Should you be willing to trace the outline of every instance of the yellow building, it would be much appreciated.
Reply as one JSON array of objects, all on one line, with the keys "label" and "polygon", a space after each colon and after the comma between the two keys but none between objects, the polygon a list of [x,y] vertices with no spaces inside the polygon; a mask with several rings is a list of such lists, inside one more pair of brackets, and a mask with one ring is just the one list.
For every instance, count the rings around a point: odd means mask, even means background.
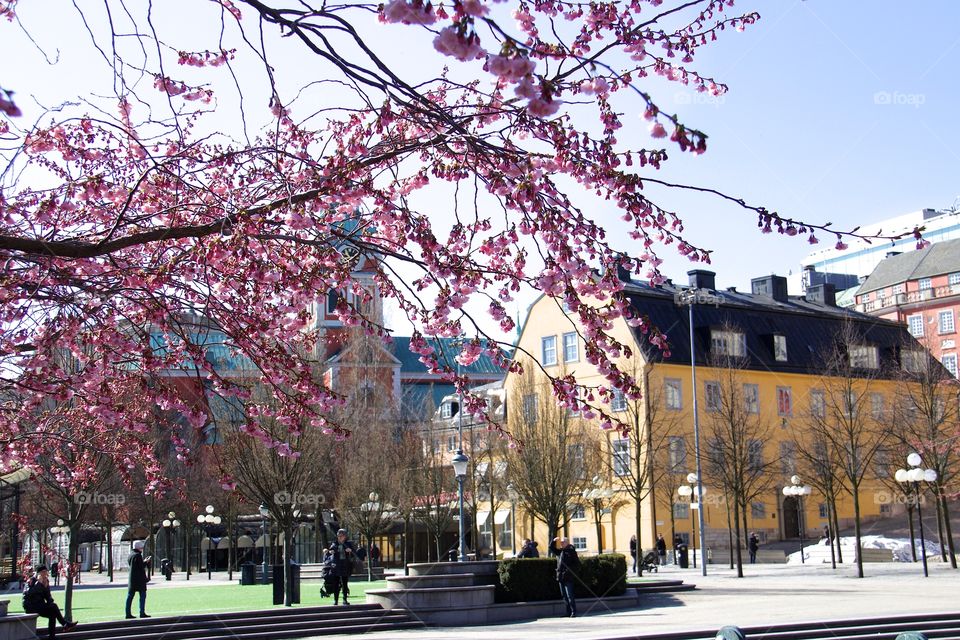
[{"label": "yellow building", "polygon": [[[690,498],[680,495],[688,473],[695,472],[692,365],[695,361],[704,513],[708,549],[729,549],[728,511],[732,511],[731,476],[750,477],[750,486],[743,491],[746,510],[740,522],[763,543],[798,538],[802,530],[807,539],[819,539],[830,524],[829,473],[816,476],[816,455],[832,459],[838,468],[846,463],[815,440],[855,431],[857,456],[870,460],[851,471],[863,480],[859,491],[861,517],[865,521],[900,512],[892,470],[904,465],[905,453],[890,436],[903,386],[900,373],[924,352],[903,326],[837,307],[830,285],[811,288],[805,297],[788,297],[785,278],[769,276],[752,280],[752,293],[716,290],[712,271],[690,271],[689,287],[624,281],[624,290],[637,314],[646,318],[668,337],[668,353],[650,345],[646,335],[619,319],[608,333],[631,349],[633,356],[618,363],[644,390],[644,399],[633,401],[616,392],[599,407],[632,426],[630,434],[602,430],[587,408],[560,408],[564,419],[589,422],[588,433],[600,440],[598,457],[580,473],[583,481],[571,495],[564,530],[580,550],[628,553],[631,536],[636,528],[636,496],[640,494],[640,547],[653,549],[658,532],[671,544],[674,533],[689,543],[693,526]],[[539,407],[542,415],[545,402],[551,402],[544,371],[554,376],[570,373],[601,403],[599,388],[611,386],[586,357],[582,328],[558,298],[542,297],[532,304],[518,340],[517,358],[539,372],[537,398],[532,401],[529,378],[511,373],[505,381],[509,431],[516,432],[514,420]],[[545,527],[516,505],[515,536],[539,540],[542,552],[548,535]],[[842,530],[852,525],[854,512],[852,497],[835,487],[836,521]],[[793,475],[812,488],[808,498],[783,494]],[[693,362],[691,358],[690,307],[681,300],[693,291]],[[640,476],[645,490],[624,490]],[[594,507],[600,507],[599,541]]]}]

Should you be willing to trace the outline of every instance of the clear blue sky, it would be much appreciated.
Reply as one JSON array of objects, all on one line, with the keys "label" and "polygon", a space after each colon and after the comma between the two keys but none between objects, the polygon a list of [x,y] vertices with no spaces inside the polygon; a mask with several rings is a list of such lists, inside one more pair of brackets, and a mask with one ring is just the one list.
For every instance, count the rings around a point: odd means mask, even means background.
[{"label": "clear blue sky", "polygon": [[[727,34],[697,58],[697,67],[730,85],[730,91],[719,104],[678,104],[677,111],[711,135],[708,153],[698,158],[676,156],[666,173],[684,181],[714,186],[790,216],[847,228],[928,207],[947,208],[960,194],[960,131],[956,117],[960,110],[960,1],[947,0],[907,3],[884,0],[865,2],[826,0],[737,1],[738,10],[758,9],[763,19],[741,34]],[[719,284],[746,286],[751,276],[794,269],[810,248],[805,241],[756,235],[753,219],[711,199],[683,197],[691,238],[716,250],[713,257]],[[688,260],[670,257],[665,270],[678,279],[690,266]]]}]

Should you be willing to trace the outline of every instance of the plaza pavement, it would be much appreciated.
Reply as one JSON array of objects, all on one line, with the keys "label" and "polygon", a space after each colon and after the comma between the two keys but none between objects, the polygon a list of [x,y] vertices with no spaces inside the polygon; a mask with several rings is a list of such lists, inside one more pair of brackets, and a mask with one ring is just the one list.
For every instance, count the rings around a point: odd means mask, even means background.
[{"label": "plaza pavement", "polygon": [[[791,622],[858,618],[902,613],[953,612],[960,610],[960,571],[938,562],[931,562],[929,578],[923,578],[921,564],[893,563],[865,564],[863,580],[856,578],[856,565],[842,565],[835,571],[828,565],[748,565],[744,567],[745,578],[739,578],[725,565],[708,565],[708,577],[700,576],[700,570],[665,567],[658,577],[674,579],[681,578],[698,586],[696,591],[645,595],[643,608],[609,613],[579,611],[581,618],[554,618],[482,627],[441,628],[377,633],[370,637],[379,640],[443,639],[448,638],[479,640],[519,640],[573,638],[600,640],[690,630],[715,630],[725,625],[752,626]],[[329,635],[322,638],[346,638],[350,635]]]}]

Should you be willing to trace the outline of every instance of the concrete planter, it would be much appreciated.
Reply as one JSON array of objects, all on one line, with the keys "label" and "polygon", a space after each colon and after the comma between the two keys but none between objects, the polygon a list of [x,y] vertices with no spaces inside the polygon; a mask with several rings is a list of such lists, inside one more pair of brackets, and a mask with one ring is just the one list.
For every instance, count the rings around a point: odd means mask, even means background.
[{"label": "concrete planter", "polygon": [[473,574],[439,574],[441,575],[407,576],[399,576],[391,577],[387,582],[388,589],[412,589],[435,588],[462,587],[471,586],[475,585]]},{"label": "concrete planter", "polygon": [[0,600],[0,617],[5,617],[8,615],[8,611],[10,600]]},{"label": "concrete planter", "polygon": [[405,609],[417,612],[436,608],[457,610],[473,607],[484,607],[493,605],[495,586],[463,586],[461,587],[426,588],[404,589],[400,588],[369,590],[365,593],[367,604],[378,604],[387,609]]}]

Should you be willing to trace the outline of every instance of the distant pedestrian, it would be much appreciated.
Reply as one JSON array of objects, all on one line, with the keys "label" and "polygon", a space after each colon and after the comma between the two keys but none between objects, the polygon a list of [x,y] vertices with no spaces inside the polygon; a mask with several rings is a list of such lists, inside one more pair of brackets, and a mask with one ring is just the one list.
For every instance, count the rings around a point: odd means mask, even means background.
[{"label": "distant pedestrian", "polygon": [[125,619],[134,619],[130,608],[135,594],[139,594],[139,618],[145,618],[151,617],[145,612],[145,605],[148,579],[147,570],[151,562],[151,556],[144,558],[142,554],[145,544],[145,540],[136,540],[133,544],[133,551],[128,559],[128,590],[125,607]]},{"label": "distant pedestrian", "polygon": [[365,562],[367,557],[367,549],[363,546],[359,546],[356,550],[356,556],[358,560],[359,560],[361,564]]},{"label": "distant pedestrian", "polygon": [[574,593],[575,583],[580,566],[580,561],[574,546],[565,538],[559,537],[554,539],[553,547],[556,551],[557,560],[556,577],[560,587],[561,593],[566,605],[568,617],[576,617],[576,605]]},{"label": "distant pedestrian", "polygon": [[49,581],[49,573],[47,567],[40,564],[36,569],[36,574],[27,581],[23,594],[22,602],[24,613],[35,614],[40,617],[48,618],[48,638],[52,640],[56,639],[56,625],[59,621],[64,630],[69,630],[77,626],[77,622],[67,622],[51,595]]},{"label": "distant pedestrian", "polygon": [[657,536],[656,547],[659,563],[662,566],[666,566],[667,562],[667,550],[666,543],[664,539],[662,534],[658,533]]},{"label": "distant pedestrian", "polygon": [[832,544],[832,533],[830,528],[828,525],[824,525],[823,530],[823,537],[827,540],[828,544]]},{"label": "distant pedestrian", "polygon": [[334,574],[338,579],[333,586],[334,605],[338,605],[341,592],[342,592],[344,605],[349,605],[348,599],[349,593],[349,578],[353,571],[353,564],[356,556],[354,545],[347,538],[347,530],[339,529],[337,533],[337,539],[329,548],[334,564]]},{"label": "distant pedestrian", "polygon": [[633,573],[637,574],[637,555],[638,557],[637,540],[636,535],[632,535],[629,544],[630,553],[632,557]]},{"label": "distant pedestrian", "polygon": [[674,538],[673,543],[674,565],[679,564],[679,547],[684,544],[682,536],[678,532]]},{"label": "distant pedestrian", "polygon": [[381,553],[379,548],[376,543],[373,543],[370,548],[369,556],[372,567],[378,567],[380,559]]},{"label": "distant pedestrian", "polygon": [[537,542],[529,539],[525,539],[522,548],[517,557],[520,558],[538,558],[539,554]]},{"label": "distant pedestrian", "polygon": [[52,575],[54,582],[54,586],[59,586],[60,578],[60,565],[58,561],[54,560],[50,566],[50,573]]},{"label": "distant pedestrian", "polygon": [[756,557],[760,542],[758,537],[757,537],[756,533],[751,533],[748,542],[748,546],[750,561],[751,565],[756,563]]}]

